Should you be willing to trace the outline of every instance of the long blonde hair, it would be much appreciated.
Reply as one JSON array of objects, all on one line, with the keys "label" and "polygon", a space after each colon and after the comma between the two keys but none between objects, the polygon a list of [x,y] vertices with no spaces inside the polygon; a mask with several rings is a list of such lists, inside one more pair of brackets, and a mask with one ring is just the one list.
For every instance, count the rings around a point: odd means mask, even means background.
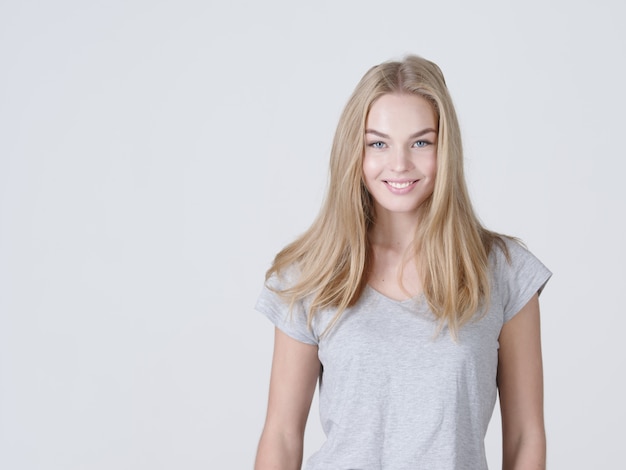
[{"label": "long blonde hair", "polygon": [[373,202],[363,182],[362,161],[365,144],[365,124],[372,103],[382,95],[393,93],[415,94],[429,100],[438,118],[437,173],[433,194],[423,203],[414,245],[425,298],[442,325],[447,324],[453,335],[486,304],[490,292],[488,266],[488,256],[494,241],[505,248],[499,236],[483,228],[475,214],[470,201],[464,177],[461,135],[455,111],[442,72],[436,64],[417,56],[408,56],[401,62],[389,61],[373,67],[361,79],[341,115],[331,149],[329,183],[326,197],[319,214],[308,230],[278,253],[266,275],[266,280],[291,266],[297,266],[299,274],[297,282],[279,293],[291,303],[310,297],[308,317],[309,328],[315,314],[324,308],[335,308],[336,313],[328,328],[333,326],[344,311],[358,300],[367,282],[367,275],[371,256],[368,233],[375,221]]}]

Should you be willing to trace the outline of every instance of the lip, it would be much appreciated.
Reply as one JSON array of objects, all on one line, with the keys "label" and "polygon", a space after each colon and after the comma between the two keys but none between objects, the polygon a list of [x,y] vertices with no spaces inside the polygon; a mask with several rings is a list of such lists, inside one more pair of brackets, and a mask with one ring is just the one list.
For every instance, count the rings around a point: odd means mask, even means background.
[{"label": "lip", "polygon": [[401,195],[409,193],[416,185],[420,180],[418,179],[392,179],[388,180],[383,180],[383,182],[389,191],[397,195]]}]

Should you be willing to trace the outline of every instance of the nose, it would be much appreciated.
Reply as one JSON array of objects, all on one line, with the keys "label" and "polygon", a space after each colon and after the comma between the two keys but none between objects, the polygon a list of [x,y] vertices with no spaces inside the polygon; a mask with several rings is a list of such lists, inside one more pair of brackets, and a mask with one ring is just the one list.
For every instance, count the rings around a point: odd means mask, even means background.
[{"label": "nose", "polygon": [[406,171],[410,169],[412,165],[411,159],[410,150],[403,147],[397,147],[395,151],[392,156],[391,167],[394,171],[398,172],[402,172]]}]

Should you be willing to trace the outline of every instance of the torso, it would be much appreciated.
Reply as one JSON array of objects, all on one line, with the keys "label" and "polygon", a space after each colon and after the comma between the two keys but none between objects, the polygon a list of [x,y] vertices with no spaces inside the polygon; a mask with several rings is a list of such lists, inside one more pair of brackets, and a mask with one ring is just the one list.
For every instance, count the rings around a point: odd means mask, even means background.
[{"label": "torso", "polygon": [[[490,256],[491,285],[489,311],[464,325],[454,341],[446,327],[439,332],[439,321],[420,292],[408,300],[393,300],[408,298],[395,280],[398,258],[379,251],[368,278],[370,283],[354,306],[348,308],[328,334],[323,334],[337,312],[332,308],[323,309],[313,318],[311,330],[307,326],[308,299],[304,299],[291,307],[272,290],[265,288],[256,306],[287,334],[300,341],[318,346],[318,356],[323,368],[319,388],[320,420],[328,440],[308,461],[306,470],[368,469],[373,470],[411,470],[418,467],[433,470],[487,470],[484,438],[496,398],[496,380],[500,331],[505,321],[513,317],[545,283],[551,274],[535,257],[513,241],[505,241],[509,249],[510,263],[498,247]],[[286,272],[284,278],[272,277],[268,285],[281,290],[295,281]],[[417,273],[407,264],[403,281],[407,286]]]}]

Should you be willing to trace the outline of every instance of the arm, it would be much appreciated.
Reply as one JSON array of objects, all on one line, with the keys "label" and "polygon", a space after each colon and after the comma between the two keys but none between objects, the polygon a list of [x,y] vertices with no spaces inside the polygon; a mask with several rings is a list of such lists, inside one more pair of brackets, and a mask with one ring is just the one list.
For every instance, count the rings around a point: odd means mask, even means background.
[{"label": "arm", "polygon": [[503,326],[500,336],[498,380],[502,421],[503,445],[503,470],[544,470],[546,463],[546,442],[543,412],[543,380],[538,297],[536,293],[531,300],[510,320]]},{"label": "arm", "polygon": [[320,369],[317,346],[305,344],[290,337],[276,327],[267,416],[257,451],[255,470],[285,470],[300,469],[302,460],[304,430]]}]

